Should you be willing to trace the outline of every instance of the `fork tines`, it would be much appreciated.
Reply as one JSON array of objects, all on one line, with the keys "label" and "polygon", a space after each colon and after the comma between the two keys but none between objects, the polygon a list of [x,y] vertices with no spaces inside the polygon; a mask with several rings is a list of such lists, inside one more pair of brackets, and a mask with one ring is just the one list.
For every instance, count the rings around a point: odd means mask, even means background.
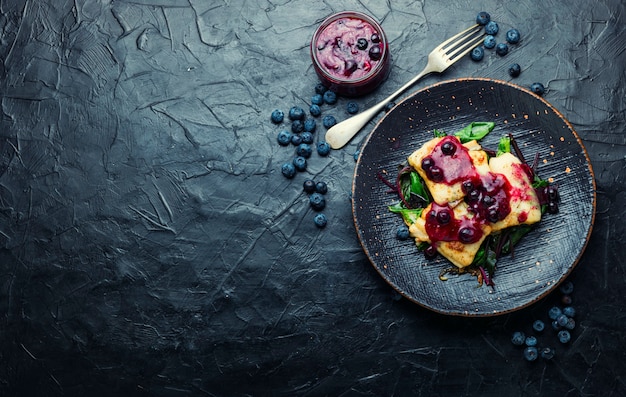
[{"label": "fork tines", "polygon": [[443,42],[437,49],[443,52],[452,62],[470,52],[474,48],[482,41],[485,34],[483,30],[483,26],[476,24]]}]

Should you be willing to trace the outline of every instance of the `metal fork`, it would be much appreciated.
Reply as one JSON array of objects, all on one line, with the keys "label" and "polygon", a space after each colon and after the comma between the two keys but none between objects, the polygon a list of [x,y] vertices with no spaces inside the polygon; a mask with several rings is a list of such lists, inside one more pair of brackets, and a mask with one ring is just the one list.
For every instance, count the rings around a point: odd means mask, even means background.
[{"label": "metal fork", "polygon": [[386,104],[390,102],[399,95],[427,74],[435,72],[440,73],[467,54],[480,43],[484,36],[484,32],[481,25],[477,24],[455,35],[442,43],[432,51],[428,56],[428,61],[426,67],[415,77],[382,101],[365,111],[341,122],[329,129],[325,135],[325,139],[333,149],[338,149],[342,147],[355,135],[362,129],[365,124],[384,108]]}]

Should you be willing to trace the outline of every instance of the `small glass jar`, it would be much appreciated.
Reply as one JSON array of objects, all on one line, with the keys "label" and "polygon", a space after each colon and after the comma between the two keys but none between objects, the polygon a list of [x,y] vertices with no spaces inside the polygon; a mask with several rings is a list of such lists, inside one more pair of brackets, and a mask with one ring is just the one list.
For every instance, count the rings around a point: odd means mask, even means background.
[{"label": "small glass jar", "polygon": [[313,35],[310,46],[310,50],[314,68],[322,83],[330,89],[340,95],[353,97],[363,95],[370,92],[380,85],[388,76],[391,68],[391,56],[387,39],[382,27],[371,17],[363,13],[352,11],[345,11],[330,16],[322,22]]}]

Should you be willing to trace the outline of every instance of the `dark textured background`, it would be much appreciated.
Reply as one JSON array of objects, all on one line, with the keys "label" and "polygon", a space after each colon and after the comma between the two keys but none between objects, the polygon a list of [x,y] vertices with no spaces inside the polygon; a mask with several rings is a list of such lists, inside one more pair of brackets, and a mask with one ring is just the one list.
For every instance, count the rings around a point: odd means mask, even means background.
[{"label": "dark textured background", "polygon": [[[344,1],[340,6],[306,0],[265,1],[143,0],[17,0],[0,2],[0,348],[0,396],[241,396],[252,395],[307,396],[503,395],[626,396],[625,269],[620,241],[625,230],[626,126],[626,6],[620,1]],[[527,363],[509,341],[512,330],[527,329],[533,318],[542,318],[559,296],[554,295],[522,311],[488,319],[451,318],[432,313],[400,298],[377,274],[363,253],[354,230],[349,200],[355,153],[374,121],[349,145],[326,158],[312,157],[308,172],[288,181],[279,172],[294,152],[275,143],[279,128],[268,121],[272,109],[308,104],[317,80],[308,53],[309,38],[325,16],[346,9],[364,11],[379,20],[388,35],[394,63],[389,80],[377,91],[358,100],[362,108],[377,102],[422,69],[428,52],[440,41],[473,22],[476,12],[487,9],[504,30],[515,26],[524,39],[503,59],[492,54],[480,63],[464,60],[441,76],[428,76],[416,88],[447,78],[471,76],[509,80],[507,65],[519,61],[524,71],[514,82],[526,86],[537,80],[547,85],[546,99],[567,117],[585,143],[594,168],[598,192],[596,223],[586,252],[572,276],[578,326],[569,345],[561,347],[550,332],[540,339],[559,348],[554,362]],[[300,183],[308,176],[328,182],[327,229],[317,230]],[[346,118],[344,97],[336,106],[324,108],[324,113]]]}]

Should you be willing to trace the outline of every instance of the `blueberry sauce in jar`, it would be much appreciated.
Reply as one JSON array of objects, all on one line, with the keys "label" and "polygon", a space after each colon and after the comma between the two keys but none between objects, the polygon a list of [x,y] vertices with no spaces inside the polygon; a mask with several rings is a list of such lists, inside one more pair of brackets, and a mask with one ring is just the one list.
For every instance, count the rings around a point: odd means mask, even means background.
[{"label": "blueberry sauce in jar", "polygon": [[322,83],[339,94],[347,96],[358,96],[370,92],[386,79],[390,70],[390,54],[387,40],[381,26],[372,18],[362,13],[348,11],[332,15],[322,22],[313,35],[310,49],[314,67]]}]

